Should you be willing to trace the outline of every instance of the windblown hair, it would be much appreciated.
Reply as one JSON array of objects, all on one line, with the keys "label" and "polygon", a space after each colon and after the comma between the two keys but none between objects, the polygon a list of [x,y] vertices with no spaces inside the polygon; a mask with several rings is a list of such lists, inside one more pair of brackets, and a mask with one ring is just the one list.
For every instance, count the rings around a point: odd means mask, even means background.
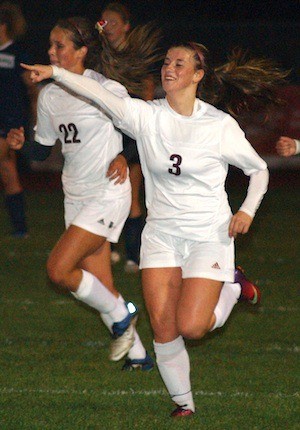
[{"label": "windblown hair", "polygon": [[7,33],[10,38],[15,40],[20,38],[24,36],[26,32],[27,28],[26,22],[21,10],[21,9],[17,4],[13,3],[6,1],[8,2],[3,2],[0,6],[0,24],[5,24],[7,27]]},{"label": "windblown hair", "polygon": [[121,50],[115,49],[111,46],[103,34],[103,49],[101,57],[102,69],[103,74],[108,77],[122,83],[127,89],[129,93],[142,97],[144,90],[145,82],[150,75],[155,79],[159,80],[158,63],[163,59],[163,55],[159,45],[162,36],[160,31],[153,22],[135,27],[128,36],[124,45]]},{"label": "windblown hair", "polygon": [[273,60],[264,58],[249,58],[248,54],[240,49],[235,49],[229,57],[226,63],[215,68],[210,67],[208,61],[209,54],[206,46],[191,42],[181,46],[193,52],[196,66],[196,70],[203,69],[205,74],[198,87],[197,95],[203,100],[230,113],[232,116],[236,117],[247,111],[282,104],[282,100],[277,95],[276,90],[281,86],[287,83],[286,79],[290,72],[280,69]]},{"label": "windblown hair", "polygon": [[67,31],[74,45],[75,49],[79,49],[83,46],[87,46],[88,50],[84,63],[84,66],[102,73],[108,78],[118,81],[126,87],[129,93],[135,94],[137,96],[143,97],[145,82],[149,76],[153,74],[157,69],[156,65],[158,61],[162,59],[162,54],[158,47],[161,36],[160,31],[151,23],[137,27],[130,33],[122,50],[118,50],[112,47],[107,40],[104,31],[100,35],[91,21],[84,17],[71,17],[64,19],[60,19],[55,26]]}]

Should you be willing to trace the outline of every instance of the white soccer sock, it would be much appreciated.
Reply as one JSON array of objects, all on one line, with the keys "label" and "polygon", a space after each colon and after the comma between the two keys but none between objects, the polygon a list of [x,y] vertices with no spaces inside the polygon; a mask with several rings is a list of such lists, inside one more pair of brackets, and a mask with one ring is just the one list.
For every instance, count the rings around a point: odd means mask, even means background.
[{"label": "white soccer sock", "polygon": [[128,313],[127,309],[119,303],[117,298],[92,274],[84,270],[82,270],[83,277],[77,290],[76,293],[72,292],[73,296],[77,299],[96,309],[101,313],[108,314],[116,321],[120,321],[125,318]]},{"label": "white soccer sock", "polygon": [[241,292],[241,287],[239,283],[234,283],[224,282],[220,295],[219,300],[214,311],[215,317],[216,317],[216,321],[213,327],[210,331],[213,331],[214,329],[222,327],[225,323],[229,316],[233,308],[237,302]]},{"label": "white soccer sock", "polygon": [[135,328],[134,331],[134,342],[131,348],[128,353],[128,358],[133,359],[144,359],[146,356],[146,351],[138,334]]},{"label": "white soccer sock", "polygon": [[[125,318],[128,314],[128,310],[125,301],[121,295],[118,295],[120,296],[116,299],[117,301],[117,308],[122,310],[122,318],[116,319],[114,313],[100,313],[100,315],[104,323],[110,331],[112,334],[112,326],[114,322],[116,322],[120,321]],[[125,309],[125,313],[123,316],[124,308]]]},{"label": "white soccer sock", "polygon": [[170,395],[173,401],[180,406],[185,406],[194,412],[195,408],[191,389],[190,376],[190,362],[183,338],[180,336],[173,341],[162,344],[154,341],[154,349],[156,356],[157,365],[161,376]]}]

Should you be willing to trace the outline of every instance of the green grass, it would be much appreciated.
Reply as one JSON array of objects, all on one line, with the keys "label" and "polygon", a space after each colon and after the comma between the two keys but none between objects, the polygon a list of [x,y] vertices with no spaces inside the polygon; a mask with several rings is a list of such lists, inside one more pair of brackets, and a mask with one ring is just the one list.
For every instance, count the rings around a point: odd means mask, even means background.
[{"label": "green grass", "polygon": [[[62,195],[60,191],[27,191],[27,199],[30,236],[27,240],[10,239],[7,234],[9,227],[4,209],[0,215],[0,282],[1,286],[0,315],[0,430],[7,430],[79,430],[92,429],[115,430],[135,429],[148,430],[182,429],[211,430],[272,430],[299,429],[299,285],[300,274],[299,253],[300,224],[299,219],[300,208],[299,185],[289,184],[270,189],[255,220],[251,233],[237,240],[237,263],[245,267],[248,276],[261,286],[263,293],[262,305],[258,309],[240,304],[236,306],[225,328],[210,334],[205,340],[188,343],[191,362],[192,381],[197,412],[192,418],[175,421],[168,417],[173,407],[156,369],[149,373],[136,372],[128,373],[120,371],[122,363],[113,363],[108,360],[109,335],[96,313],[80,304],[67,294],[60,292],[48,283],[45,268],[47,256],[63,229]],[[122,262],[114,267],[116,284],[125,297],[135,301],[141,309],[138,329],[147,349],[153,355],[151,331],[143,303],[139,276],[124,274]],[[234,186],[231,199],[235,207],[243,197]]]}]

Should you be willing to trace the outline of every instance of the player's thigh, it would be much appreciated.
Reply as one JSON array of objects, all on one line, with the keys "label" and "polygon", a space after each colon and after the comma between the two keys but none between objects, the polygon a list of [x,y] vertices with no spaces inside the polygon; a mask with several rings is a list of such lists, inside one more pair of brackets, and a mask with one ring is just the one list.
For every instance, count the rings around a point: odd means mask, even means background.
[{"label": "player's thigh", "polygon": [[186,337],[197,338],[201,337],[210,329],[215,307],[218,302],[223,283],[223,282],[216,280],[201,278],[187,278],[183,280],[181,293],[177,309],[177,316],[178,328],[182,335]]},{"label": "player's thigh", "polygon": [[181,269],[178,267],[167,267],[165,268],[147,268],[142,270],[142,277],[143,293],[156,341],[161,342],[165,342],[173,340],[178,335],[176,319],[176,311],[181,289]]},{"label": "player's thigh", "polygon": [[0,175],[6,192],[10,194],[15,193],[22,191],[18,172],[17,167],[16,156],[13,150],[9,152],[9,157],[5,157],[4,159],[0,161]]},{"label": "player's thigh", "polygon": [[68,272],[72,270],[77,266],[85,259],[96,252],[102,247],[106,240],[105,238],[97,235],[74,225],[70,225],[66,231],[62,235],[50,254],[48,261],[48,269],[55,268],[64,272]]}]

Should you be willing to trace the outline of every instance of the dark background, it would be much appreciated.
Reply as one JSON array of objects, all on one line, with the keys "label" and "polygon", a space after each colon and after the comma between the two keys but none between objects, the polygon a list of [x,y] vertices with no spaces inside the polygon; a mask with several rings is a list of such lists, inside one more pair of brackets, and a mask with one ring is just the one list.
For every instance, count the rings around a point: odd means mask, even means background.
[{"label": "dark background", "polygon": [[[167,46],[171,43],[180,39],[185,40],[192,40],[205,44],[218,64],[226,60],[226,56],[234,47],[238,46],[248,49],[250,53],[270,57],[277,61],[280,66],[287,69],[292,69],[291,82],[299,85],[300,53],[299,39],[300,29],[300,0],[279,1],[247,0],[236,1],[230,0],[133,0],[124,2],[130,9],[134,25],[154,20],[164,29],[163,45]],[[35,62],[48,62],[47,50],[49,32],[59,18],[77,15],[84,15],[95,21],[100,17],[102,8],[106,1],[98,0],[21,0],[16,2],[20,4],[29,26],[26,42],[34,57]]]}]

